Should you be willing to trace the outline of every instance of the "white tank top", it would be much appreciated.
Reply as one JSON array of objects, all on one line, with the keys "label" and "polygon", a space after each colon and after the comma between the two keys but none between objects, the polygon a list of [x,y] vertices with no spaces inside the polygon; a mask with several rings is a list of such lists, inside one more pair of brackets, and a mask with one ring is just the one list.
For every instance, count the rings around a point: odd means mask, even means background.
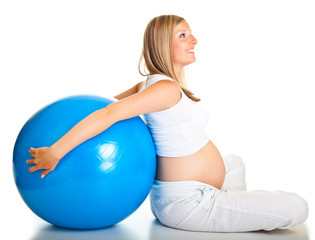
[{"label": "white tank top", "polygon": [[[192,100],[180,89],[181,93],[181,98],[179,102],[170,108],[162,111],[144,114],[144,119],[151,133],[155,146],[157,155],[167,157],[180,157],[192,155],[206,145],[209,140],[205,132],[208,121],[208,113],[200,104]],[[153,84],[161,80],[169,80],[174,81],[170,78],[160,74],[156,74],[152,75],[149,75],[148,79],[146,80],[140,90],[141,91]]]}]

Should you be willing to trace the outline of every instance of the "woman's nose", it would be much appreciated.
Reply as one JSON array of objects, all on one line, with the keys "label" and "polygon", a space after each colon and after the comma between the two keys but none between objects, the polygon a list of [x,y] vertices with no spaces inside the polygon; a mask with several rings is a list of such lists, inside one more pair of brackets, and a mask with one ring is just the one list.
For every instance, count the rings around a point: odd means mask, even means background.
[{"label": "woman's nose", "polygon": [[197,39],[192,35],[191,34],[192,39],[191,37],[191,43],[195,45],[198,43]]}]

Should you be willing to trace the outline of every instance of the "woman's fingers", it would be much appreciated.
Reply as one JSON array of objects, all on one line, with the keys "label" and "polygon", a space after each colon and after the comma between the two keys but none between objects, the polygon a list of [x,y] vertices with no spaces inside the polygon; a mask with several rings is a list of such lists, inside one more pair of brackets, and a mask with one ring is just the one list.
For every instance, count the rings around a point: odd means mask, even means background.
[{"label": "woman's fingers", "polygon": [[[43,168],[38,165],[36,165],[34,166],[29,168],[30,173],[31,172],[35,172],[35,171],[43,169]],[[41,175],[41,178],[43,178],[54,169],[44,169]],[[28,160],[27,161],[31,163],[32,163],[32,159]]]},{"label": "woman's fingers", "polygon": [[26,162],[28,164],[35,164],[35,166],[30,167],[29,170],[30,172],[34,172],[38,170],[43,170],[41,174],[41,176],[42,178],[52,171],[53,171],[56,166],[58,162],[49,152],[47,147],[41,147],[43,148],[33,149],[35,148],[30,148],[29,151],[30,155],[35,159],[27,159]]},{"label": "woman's fingers", "polygon": [[28,159],[26,162],[26,163],[31,164],[36,164],[35,161],[35,159]]},{"label": "woman's fingers", "polygon": [[32,148],[30,148],[29,152],[33,158],[34,156],[35,158],[36,149]]},{"label": "woman's fingers", "polygon": [[34,166],[29,168],[29,171],[32,172],[36,171],[40,169],[42,169],[37,165]]},{"label": "woman's fingers", "polygon": [[41,178],[44,178],[47,174],[51,172],[52,170],[47,169],[43,171],[41,175]]}]

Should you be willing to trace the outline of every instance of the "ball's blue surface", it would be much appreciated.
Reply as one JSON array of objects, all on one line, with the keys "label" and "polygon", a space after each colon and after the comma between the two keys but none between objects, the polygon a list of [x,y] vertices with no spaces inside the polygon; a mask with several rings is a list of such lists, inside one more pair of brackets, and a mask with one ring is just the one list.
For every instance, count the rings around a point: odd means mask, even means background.
[{"label": "ball's blue surface", "polygon": [[25,202],[33,212],[46,221],[60,227],[80,229],[89,229],[106,227],[118,223],[134,212],[142,203],[148,195],[154,180],[156,165],[156,155],[152,138],[147,127],[140,117],[136,117],[117,122],[101,134],[83,143],[68,153],[59,163],[55,169],[44,178],[40,178],[41,170],[32,173],[27,170],[31,166],[25,161],[32,158],[28,152],[31,147],[37,148],[45,146],[50,146],[61,137],[77,123],[91,113],[106,106],[116,100],[93,96],[75,96],[63,99],[51,104],[34,114],[26,123],[20,132],[15,144],[13,156],[13,166],[15,181],[20,194]]}]

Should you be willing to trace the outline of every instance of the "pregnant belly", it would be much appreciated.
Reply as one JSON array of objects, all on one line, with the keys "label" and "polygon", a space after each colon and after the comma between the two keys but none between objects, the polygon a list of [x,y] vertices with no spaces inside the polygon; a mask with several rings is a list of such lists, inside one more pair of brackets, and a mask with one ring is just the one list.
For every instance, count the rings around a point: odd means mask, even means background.
[{"label": "pregnant belly", "polygon": [[190,181],[188,180],[199,181],[205,183],[220,189],[223,185],[225,174],[225,168],[224,163],[220,154],[218,150],[214,144],[210,141],[201,149],[197,152],[191,155],[183,157],[165,157],[157,156],[157,166],[156,179],[160,181],[170,182],[175,181]]}]

